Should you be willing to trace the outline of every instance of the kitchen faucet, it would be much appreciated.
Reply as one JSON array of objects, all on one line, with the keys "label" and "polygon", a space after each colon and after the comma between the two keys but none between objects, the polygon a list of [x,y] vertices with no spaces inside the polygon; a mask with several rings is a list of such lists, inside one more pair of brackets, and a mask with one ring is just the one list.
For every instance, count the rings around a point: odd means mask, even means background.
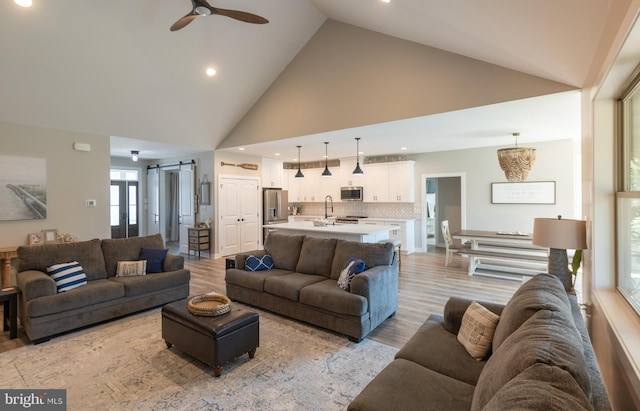
[{"label": "kitchen faucet", "polygon": [[333,204],[333,200],[331,196],[329,195],[328,194],[325,198],[324,202],[325,214],[325,219],[329,218],[328,217],[328,205],[327,200],[328,198],[331,202],[331,213],[335,212],[334,211]]}]

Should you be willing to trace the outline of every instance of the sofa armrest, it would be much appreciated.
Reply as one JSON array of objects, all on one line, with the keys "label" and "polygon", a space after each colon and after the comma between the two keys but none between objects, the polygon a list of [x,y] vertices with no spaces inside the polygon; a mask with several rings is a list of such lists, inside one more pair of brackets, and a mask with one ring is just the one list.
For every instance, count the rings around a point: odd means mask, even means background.
[{"label": "sofa armrest", "polygon": [[165,258],[163,265],[163,272],[167,272],[179,270],[184,268],[184,256],[176,254],[172,254],[168,253]]},{"label": "sofa armrest", "polygon": [[21,290],[23,301],[28,301],[39,297],[53,295],[57,294],[57,287],[55,281],[48,275],[42,271],[34,270],[28,270],[28,271],[17,272],[16,279],[18,288]]},{"label": "sofa armrest", "polygon": [[253,255],[257,257],[261,257],[267,254],[268,253],[264,250],[255,250],[251,251],[235,255],[235,267],[236,269],[245,270],[245,265],[246,257],[250,255]]},{"label": "sofa armrest", "polygon": [[372,328],[378,325],[396,312],[398,305],[398,268],[397,264],[372,267],[353,277],[351,284],[351,293],[360,295],[366,298],[368,302]]},{"label": "sofa armrest", "polygon": [[444,326],[445,330],[457,335],[460,328],[462,319],[467,309],[472,302],[475,301],[497,315],[501,315],[504,305],[500,304],[465,298],[459,297],[450,297],[445,305],[443,314],[444,320]]}]

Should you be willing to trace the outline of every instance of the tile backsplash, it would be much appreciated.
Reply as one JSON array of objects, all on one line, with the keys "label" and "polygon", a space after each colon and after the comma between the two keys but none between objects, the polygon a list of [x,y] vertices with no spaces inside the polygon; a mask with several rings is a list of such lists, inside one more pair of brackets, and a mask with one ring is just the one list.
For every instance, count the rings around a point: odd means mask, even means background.
[{"label": "tile backsplash", "polygon": [[[421,219],[421,212],[418,203],[375,203],[353,202],[334,202],[334,209],[333,213],[329,212],[330,215],[337,216],[363,216],[375,218],[410,219]],[[298,206],[298,215],[324,216],[325,209],[324,203],[312,202],[297,202],[295,203],[290,203],[290,206]]]}]

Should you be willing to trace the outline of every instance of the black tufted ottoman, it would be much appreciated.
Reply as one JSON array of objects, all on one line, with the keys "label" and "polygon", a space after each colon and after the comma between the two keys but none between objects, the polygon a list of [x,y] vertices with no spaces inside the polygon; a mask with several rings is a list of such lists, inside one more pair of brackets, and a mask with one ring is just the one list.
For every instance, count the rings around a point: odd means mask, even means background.
[{"label": "black tufted ottoman", "polygon": [[187,307],[187,298],[165,305],[162,309],[162,336],[169,348],[174,345],[182,351],[213,367],[215,376],[220,377],[224,364],[243,354],[248,352],[249,358],[253,358],[259,343],[259,318],[258,314],[232,304],[231,309],[228,313],[216,316],[197,316],[190,313]]}]

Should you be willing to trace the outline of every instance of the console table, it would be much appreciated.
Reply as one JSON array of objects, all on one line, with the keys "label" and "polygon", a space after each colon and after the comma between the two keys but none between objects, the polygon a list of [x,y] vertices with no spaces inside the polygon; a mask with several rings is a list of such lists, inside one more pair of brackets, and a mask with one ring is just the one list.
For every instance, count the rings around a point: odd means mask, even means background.
[{"label": "console table", "polygon": [[489,274],[486,271],[492,272],[501,272],[507,274],[532,275],[542,272],[547,272],[548,260],[548,248],[540,247],[532,244],[532,235],[525,233],[472,230],[461,230],[452,234],[452,238],[470,242],[470,249],[459,250],[459,254],[469,257],[469,267],[468,271],[470,276],[474,275],[478,269],[486,270],[481,274],[502,277],[506,276],[497,274]]},{"label": "console table", "polygon": [[17,257],[17,246],[10,247],[0,247],[0,259],[2,263],[2,288],[9,287],[11,279],[10,272],[11,274],[11,260]]}]

